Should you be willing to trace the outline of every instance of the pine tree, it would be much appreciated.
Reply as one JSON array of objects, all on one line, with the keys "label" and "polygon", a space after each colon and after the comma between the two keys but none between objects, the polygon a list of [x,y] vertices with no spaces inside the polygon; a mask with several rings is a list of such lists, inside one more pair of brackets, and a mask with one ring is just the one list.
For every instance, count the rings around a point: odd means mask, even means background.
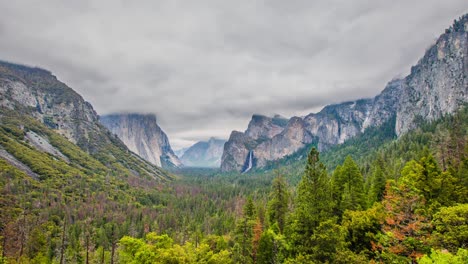
[{"label": "pine tree", "polygon": [[284,229],[285,221],[288,210],[288,206],[289,194],[286,183],[283,177],[280,175],[274,179],[271,190],[270,195],[270,199],[268,203],[268,218],[270,225],[277,223],[280,231],[282,233]]},{"label": "pine tree", "polygon": [[251,198],[249,197],[246,202],[243,209],[243,217],[239,221],[236,228],[235,241],[238,246],[236,256],[236,257],[239,260],[236,262],[245,264],[248,263],[253,263],[253,248],[254,228],[256,223],[255,218],[255,207]]},{"label": "pine tree", "polygon": [[384,195],[386,181],[386,177],[384,171],[385,171],[383,158],[380,155],[374,163],[373,168],[373,173],[369,180],[370,182],[370,186],[368,196],[368,206],[370,207],[375,203],[373,202],[381,201]]},{"label": "pine tree", "polygon": [[436,209],[441,206],[451,205],[454,199],[457,195],[457,187],[456,185],[457,179],[451,175],[449,171],[442,172],[439,168],[437,163],[431,154],[422,157],[419,162],[413,160],[407,163],[407,164],[402,171],[402,177],[406,177],[412,181],[414,186],[424,197],[428,206],[433,209]]},{"label": "pine tree", "polygon": [[259,244],[259,248],[257,258],[257,263],[262,264],[268,264],[283,263],[284,258],[287,254],[287,242],[284,235],[279,233],[279,229],[277,223],[274,223],[268,230],[264,231],[260,239]]},{"label": "pine tree", "polygon": [[305,172],[298,186],[295,208],[292,217],[291,230],[289,233],[294,253],[299,254],[308,255],[312,254],[313,242],[311,238],[316,228],[323,222],[331,218],[331,192],[328,177],[325,166],[319,159],[319,153],[314,147],[309,154]]},{"label": "pine tree", "polygon": [[357,165],[349,155],[345,160],[342,166],[337,168],[334,173],[332,181],[333,191],[333,197],[335,201],[336,207],[335,213],[340,217],[345,210],[359,210],[366,209],[366,203],[364,185],[364,180],[362,175]]}]

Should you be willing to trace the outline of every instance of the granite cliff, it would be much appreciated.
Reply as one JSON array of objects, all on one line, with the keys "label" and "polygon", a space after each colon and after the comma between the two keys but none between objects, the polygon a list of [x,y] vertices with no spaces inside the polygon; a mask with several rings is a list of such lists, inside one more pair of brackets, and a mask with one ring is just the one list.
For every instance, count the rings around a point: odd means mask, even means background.
[{"label": "granite cliff", "polygon": [[180,161],[173,151],[171,147],[167,136],[162,129],[158,126],[156,116],[152,114],[122,113],[124,114],[113,114],[101,116],[100,121],[107,128],[120,139],[121,139],[128,148],[149,162],[160,167],[177,167],[181,165]]},{"label": "granite cliff", "polygon": [[[0,61],[0,110],[0,117],[7,119],[16,119],[22,116],[31,117],[40,122],[53,132],[61,135],[112,170],[118,170],[124,168],[134,175],[141,176],[146,176],[164,179],[172,177],[166,172],[142,159],[132,152],[116,137],[100,124],[98,116],[91,104],[87,102],[77,93],[65,84],[61,82],[47,70]],[[53,146],[48,146],[47,136],[35,134],[30,131],[24,131],[32,147],[41,147],[43,152],[48,153],[66,161],[70,158],[56,151]],[[36,140],[42,144],[34,144]]]},{"label": "granite cliff", "polygon": [[373,98],[325,106],[319,113],[312,113],[304,117],[293,117],[288,121],[286,126],[272,126],[271,118],[254,115],[245,132],[233,131],[224,149],[221,165],[221,171],[244,171],[251,159],[255,167],[262,167],[269,161],[273,161],[292,154],[313,143],[317,144],[319,150],[323,151],[334,145],[339,144],[363,132],[370,127],[378,127],[387,122],[393,122],[395,135],[399,136],[416,127],[418,119],[429,120],[434,120],[455,111],[468,101],[468,13],[458,20],[438,38],[435,44],[428,49],[422,59],[411,69],[411,73],[404,78],[391,80],[379,95]]}]

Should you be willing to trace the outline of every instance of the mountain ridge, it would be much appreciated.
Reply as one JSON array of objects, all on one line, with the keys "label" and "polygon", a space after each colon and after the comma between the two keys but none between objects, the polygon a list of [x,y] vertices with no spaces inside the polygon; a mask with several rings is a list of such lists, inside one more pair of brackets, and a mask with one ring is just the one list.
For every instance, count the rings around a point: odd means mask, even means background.
[{"label": "mountain ridge", "polygon": [[[119,170],[124,168],[129,172],[142,177],[151,177],[157,179],[168,179],[173,178],[170,174],[152,165],[131,152],[118,138],[114,136],[103,126],[98,121],[98,115],[90,103],[85,101],[82,96],[59,80],[49,71],[40,68],[0,61],[0,107],[2,111],[1,116],[7,120],[19,120],[23,117],[30,117],[39,122],[52,131],[64,137],[72,143],[76,145],[86,153],[98,160],[108,168]],[[24,126],[19,122],[15,122],[19,127]]]},{"label": "mountain ridge", "polygon": [[181,157],[181,160],[184,166],[193,167],[204,167],[206,168],[219,167],[221,163],[221,158],[223,150],[224,145],[226,141],[212,137],[207,141],[200,141],[196,143],[184,151],[184,153]]},{"label": "mountain ridge", "polygon": [[[372,98],[362,99],[325,106],[320,112],[309,114],[302,118],[293,116],[289,121],[294,120],[295,125],[294,132],[290,129],[289,133],[257,124],[253,115],[246,132],[233,131],[224,149],[221,166],[221,171],[241,171],[245,166],[248,153],[253,152],[254,162],[258,167],[264,166],[269,162],[293,154],[302,148],[315,142],[321,152],[332,146],[343,143],[371,127],[380,126],[390,119],[395,118],[395,134],[399,136],[416,127],[418,117],[427,120],[434,120],[444,115],[455,111],[468,100],[468,33],[468,14],[463,16],[447,29],[427,51],[424,55],[412,69],[410,74],[404,78],[390,80],[380,94]],[[275,134],[270,137],[265,137],[259,140],[256,134],[267,135]],[[253,136],[247,130],[253,130],[257,133]]]}]

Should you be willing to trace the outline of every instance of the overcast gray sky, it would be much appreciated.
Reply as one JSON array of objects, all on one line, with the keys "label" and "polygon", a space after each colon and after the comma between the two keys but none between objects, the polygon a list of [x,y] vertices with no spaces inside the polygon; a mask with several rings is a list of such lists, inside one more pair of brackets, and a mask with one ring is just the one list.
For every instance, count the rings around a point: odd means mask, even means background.
[{"label": "overcast gray sky", "polygon": [[388,81],[395,77],[404,76],[442,32],[457,18],[468,11],[468,0],[397,0],[393,1],[371,0],[344,1],[322,0],[263,0],[208,1],[152,0],[143,1],[117,0],[85,0],[75,1],[53,0],[0,0],[0,59],[45,68],[51,71],[90,102],[100,115],[115,112],[149,112],[157,114],[159,122],[168,135],[174,150],[213,136],[227,138],[232,130],[245,130],[252,113],[271,114],[279,113],[285,116],[302,115],[320,110],[326,104],[373,96],[380,92]]}]

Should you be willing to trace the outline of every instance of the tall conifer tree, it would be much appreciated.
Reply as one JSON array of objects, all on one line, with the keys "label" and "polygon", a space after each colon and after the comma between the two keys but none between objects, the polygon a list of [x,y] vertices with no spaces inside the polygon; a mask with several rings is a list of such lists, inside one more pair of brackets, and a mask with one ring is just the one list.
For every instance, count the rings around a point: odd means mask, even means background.
[{"label": "tall conifer tree", "polygon": [[332,206],[330,185],[325,166],[319,159],[319,153],[314,147],[310,152],[304,174],[298,186],[294,213],[292,217],[291,230],[290,234],[291,238],[293,251],[306,255],[312,254],[313,242],[311,238],[319,224],[331,218],[331,210]]}]

